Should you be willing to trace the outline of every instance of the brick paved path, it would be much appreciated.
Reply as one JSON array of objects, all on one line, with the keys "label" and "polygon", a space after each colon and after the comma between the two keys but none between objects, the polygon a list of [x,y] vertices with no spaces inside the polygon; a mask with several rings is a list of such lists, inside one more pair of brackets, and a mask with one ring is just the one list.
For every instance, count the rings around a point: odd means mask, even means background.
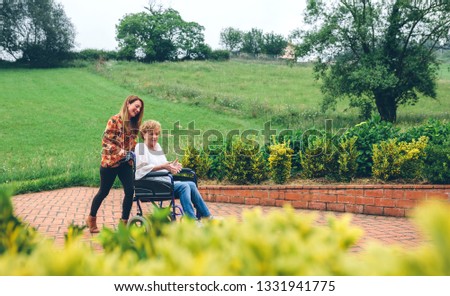
[{"label": "brick paved path", "polygon": [[[46,237],[54,238],[56,244],[62,245],[64,241],[64,234],[71,223],[83,225],[90,208],[91,201],[98,189],[85,187],[76,187],[50,191],[18,195],[12,198],[16,215],[35,228]],[[397,244],[407,248],[413,248],[423,243],[424,239],[410,219],[406,218],[401,218],[353,214],[352,224],[363,229],[365,233],[362,239],[353,250],[363,249],[365,243],[371,240],[377,240],[384,244]],[[98,221],[99,227],[106,226],[110,228],[115,228],[120,217],[123,192],[121,189],[113,189],[103,203],[98,213]],[[239,204],[213,203],[209,202],[208,206],[214,215],[223,217],[232,216],[240,218],[244,210],[253,208],[252,206]],[[331,213],[302,210],[296,210],[300,214],[313,212],[318,214],[316,224],[321,225],[326,224],[326,215]],[[279,208],[271,207],[261,207],[264,213]],[[85,236],[88,241],[92,236],[86,229]],[[131,216],[136,214],[136,207],[134,203]],[[343,213],[333,213],[339,217]],[[144,213],[148,212],[144,208]]]}]

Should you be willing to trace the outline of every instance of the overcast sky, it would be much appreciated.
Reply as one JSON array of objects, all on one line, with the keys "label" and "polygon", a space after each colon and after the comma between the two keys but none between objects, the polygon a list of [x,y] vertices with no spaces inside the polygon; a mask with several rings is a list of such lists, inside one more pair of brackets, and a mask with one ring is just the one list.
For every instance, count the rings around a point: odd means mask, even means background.
[{"label": "overcast sky", "polygon": [[[219,39],[221,30],[227,27],[233,27],[245,31],[255,28],[261,29],[265,33],[273,32],[287,37],[292,30],[301,26],[302,13],[306,0],[229,0],[225,1],[203,0],[161,0],[156,3],[161,3],[165,7],[171,7],[179,12],[183,20],[195,22],[205,27],[205,42],[214,49],[220,49]],[[84,49],[88,48],[112,50],[117,48],[115,37],[115,27],[123,16],[128,13],[134,13],[144,11],[144,7],[148,6],[149,0],[55,0],[63,5],[66,13],[74,25],[77,33],[76,38],[77,49]]]}]

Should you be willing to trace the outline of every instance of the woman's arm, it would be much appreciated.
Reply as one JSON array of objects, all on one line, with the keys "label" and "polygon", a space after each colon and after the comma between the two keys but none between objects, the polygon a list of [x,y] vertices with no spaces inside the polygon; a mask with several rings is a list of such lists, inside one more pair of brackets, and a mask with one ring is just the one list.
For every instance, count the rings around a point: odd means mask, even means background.
[{"label": "woman's arm", "polygon": [[159,165],[153,167],[153,171],[166,170],[173,174],[176,174],[180,172],[181,168],[181,164],[178,163],[178,160],[174,160],[176,161],[169,162]]}]

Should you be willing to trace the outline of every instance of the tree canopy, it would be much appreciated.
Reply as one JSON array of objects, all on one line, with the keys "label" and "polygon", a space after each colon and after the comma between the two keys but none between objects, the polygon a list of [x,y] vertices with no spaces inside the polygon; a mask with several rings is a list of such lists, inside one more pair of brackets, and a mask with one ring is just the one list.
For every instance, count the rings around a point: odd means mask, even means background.
[{"label": "tree canopy", "polygon": [[184,21],[176,10],[170,8],[168,9],[150,7],[144,12],[136,13],[127,15],[122,19],[116,27],[116,38],[119,43],[119,57],[131,60],[139,60],[146,62],[187,59],[204,59],[211,50],[205,43],[203,31],[204,27],[194,22],[188,22]]},{"label": "tree canopy", "polygon": [[231,52],[239,52],[242,46],[242,37],[244,33],[240,30],[232,27],[227,27],[220,32],[220,42],[225,48]]},{"label": "tree canopy", "polygon": [[257,28],[253,28],[249,31],[245,32],[231,27],[229,27],[222,30],[220,34],[220,42],[226,49],[232,52],[242,52],[254,55],[265,54],[275,56],[283,53],[288,43],[286,39],[281,35],[273,33],[263,33],[263,31]]},{"label": "tree canopy", "polygon": [[74,47],[75,31],[73,25],[67,17],[61,4],[56,3],[52,0],[31,0],[11,1],[5,0],[3,4],[0,14],[2,22],[0,33],[0,46],[1,56],[5,56],[12,60],[24,62],[39,67],[49,67],[57,65],[69,56],[70,50]]},{"label": "tree canopy", "polygon": [[264,34],[263,39],[263,53],[270,55],[282,55],[285,50],[288,44],[288,43],[285,38],[281,35],[270,32],[272,33],[268,33]]},{"label": "tree canopy", "polygon": [[333,1],[309,0],[304,18],[307,29],[296,31],[294,35],[299,41],[296,52],[298,56],[310,56],[316,58],[315,67],[316,77],[322,79],[322,90],[325,96],[323,104],[324,109],[334,107],[337,99],[350,98],[350,105],[359,107],[366,116],[376,107],[382,119],[393,122],[397,120],[397,108],[404,104],[413,104],[418,101],[420,95],[431,98],[436,98],[436,83],[438,63],[435,57],[435,49],[449,40],[450,18],[450,1],[444,0],[415,1],[411,0],[337,0]]},{"label": "tree canopy", "polygon": [[253,28],[249,31],[244,33],[242,37],[242,50],[243,52],[255,55],[255,56],[261,53],[262,53],[264,44],[263,33],[263,31],[257,28]]}]

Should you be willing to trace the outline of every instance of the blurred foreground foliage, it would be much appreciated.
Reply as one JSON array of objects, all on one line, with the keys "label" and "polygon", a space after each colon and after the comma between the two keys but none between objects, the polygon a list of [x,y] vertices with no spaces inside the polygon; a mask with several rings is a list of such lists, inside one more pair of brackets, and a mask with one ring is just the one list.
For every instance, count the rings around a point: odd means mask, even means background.
[{"label": "blurred foreground foliage", "polygon": [[[327,226],[315,226],[315,215],[298,214],[290,207],[264,214],[259,208],[245,213],[241,222],[234,218],[203,223],[203,227],[185,219],[178,223],[166,223],[167,212],[156,212],[149,218],[150,229],[146,231],[138,227],[127,228],[120,225],[117,230],[104,228],[94,242],[87,242],[82,235],[84,227],[72,225],[67,229],[65,246],[56,247],[52,241],[41,237],[31,228],[14,216],[9,192],[2,190],[0,194],[0,275],[196,275],[316,275],[450,275],[450,205],[446,203],[431,202],[417,208],[414,218],[428,242],[415,249],[404,249],[399,246],[384,246],[371,242],[361,253],[352,250],[363,232],[351,225],[351,215],[344,215],[340,219],[330,214]],[[92,247],[97,244],[104,249]]]}]

